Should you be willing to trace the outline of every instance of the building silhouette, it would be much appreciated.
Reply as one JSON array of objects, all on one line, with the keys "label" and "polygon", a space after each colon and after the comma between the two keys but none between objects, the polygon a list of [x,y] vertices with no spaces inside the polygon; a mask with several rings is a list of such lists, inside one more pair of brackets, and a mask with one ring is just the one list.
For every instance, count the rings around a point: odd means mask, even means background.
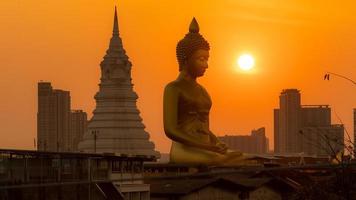
[{"label": "building silhouette", "polygon": [[100,64],[101,74],[99,89],[95,96],[96,103],[96,107],[93,112],[93,116],[88,123],[88,129],[79,145],[79,150],[86,152],[92,152],[105,153],[103,152],[131,155],[160,156],[158,152],[154,150],[155,147],[153,142],[149,141],[149,135],[144,129],[145,127],[140,116],[136,103],[138,97],[136,93],[133,89],[131,74],[131,69],[132,65],[123,47],[122,41],[119,35],[119,31],[117,13],[115,8],[113,31],[108,50],[107,50],[103,60]]},{"label": "building silhouette", "polygon": [[37,149],[41,151],[57,151],[55,152],[67,151],[70,147],[69,121],[70,117],[70,92],[68,91],[53,89],[50,82],[38,82],[38,102],[37,125]]},{"label": "building silhouette", "polygon": [[81,110],[71,110],[71,100],[70,93],[71,92],[57,89],[53,89],[50,82],[38,82],[38,102],[37,125],[37,149],[40,151],[67,152],[74,152],[78,151],[78,144],[82,139],[87,127],[87,114]]},{"label": "building silhouette", "polygon": [[79,152],[50,152],[40,151],[0,149],[0,199],[3,200],[30,200],[34,199],[49,200],[67,199],[84,200],[104,200],[113,199],[122,200],[126,199],[139,200],[150,200],[150,186],[143,181],[144,168],[143,163],[153,161],[153,159],[145,156],[136,156],[105,154],[94,154]]},{"label": "building silhouette", "polygon": [[269,149],[269,143],[268,139],[265,135],[265,128],[263,127],[256,130],[252,130],[251,135],[227,135],[219,137],[218,136],[219,140],[226,144],[230,149],[240,151],[247,153],[260,154],[264,154],[268,153]]},{"label": "building silhouette", "polygon": [[354,108],[353,111],[353,117],[354,127],[353,125],[354,129],[354,132],[353,130],[354,136],[353,134],[354,140],[353,142],[354,146],[354,158],[356,155],[356,108]]},{"label": "building silhouette", "polygon": [[78,150],[78,146],[79,142],[83,139],[83,136],[87,129],[87,113],[81,110],[72,110],[70,116],[70,140],[71,142],[70,147],[71,151],[76,152],[80,150]]},{"label": "building silhouette", "polygon": [[336,152],[343,151],[344,145],[344,127],[340,124],[331,124],[331,108],[327,105],[301,105],[301,96],[299,90],[295,89],[284,89],[279,96],[280,102],[280,109],[274,109],[274,137],[275,141],[274,146],[275,153],[284,154],[303,153],[307,155],[325,156]]}]

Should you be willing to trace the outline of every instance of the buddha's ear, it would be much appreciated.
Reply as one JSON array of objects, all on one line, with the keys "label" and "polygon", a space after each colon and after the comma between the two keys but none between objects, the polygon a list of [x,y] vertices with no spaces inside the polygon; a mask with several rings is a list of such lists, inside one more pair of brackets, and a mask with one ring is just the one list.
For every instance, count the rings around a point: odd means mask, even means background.
[{"label": "buddha's ear", "polygon": [[180,71],[186,70],[186,69],[188,65],[188,61],[186,58],[180,67],[181,70]]}]

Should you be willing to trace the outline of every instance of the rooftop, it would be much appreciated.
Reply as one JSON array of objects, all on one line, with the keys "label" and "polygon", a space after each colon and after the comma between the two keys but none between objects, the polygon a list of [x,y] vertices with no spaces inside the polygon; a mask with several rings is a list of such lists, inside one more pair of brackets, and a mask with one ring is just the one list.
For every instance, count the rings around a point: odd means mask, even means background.
[{"label": "rooftop", "polygon": [[121,159],[138,159],[144,161],[154,161],[155,157],[154,156],[138,155],[116,154],[118,153],[94,153],[72,152],[57,152],[43,151],[29,150],[7,149],[0,149],[0,157],[4,155],[19,156],[27,156],[56,157],[77,158],[82,158],[95,157],[100,158]]}]

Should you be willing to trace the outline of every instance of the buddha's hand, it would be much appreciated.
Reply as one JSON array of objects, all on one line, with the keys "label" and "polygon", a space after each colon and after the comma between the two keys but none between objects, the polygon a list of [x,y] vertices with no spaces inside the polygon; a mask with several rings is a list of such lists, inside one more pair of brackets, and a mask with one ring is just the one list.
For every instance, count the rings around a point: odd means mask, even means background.
[{"label": "buddha's hand", "polygon": [[217,146],[221,147],[222,149],[222,153],[225,154],[227,153],[228,149],[227,145],[224,143],[219,142],[218,144],[217,142]]},{"label": "buddha's hand", "polygon": [[221,147],[224,148],[228,149],[227,145],[225,143],[219,142],[217,143],[216,144],[216,145]]},{"label": "buddha's hand", "polygon": [[218,153],[222,154],[226,154],[228,149],[226,145],[223,143],[217,143],[216,145],[212,146],[212,149],[211,150]]}]

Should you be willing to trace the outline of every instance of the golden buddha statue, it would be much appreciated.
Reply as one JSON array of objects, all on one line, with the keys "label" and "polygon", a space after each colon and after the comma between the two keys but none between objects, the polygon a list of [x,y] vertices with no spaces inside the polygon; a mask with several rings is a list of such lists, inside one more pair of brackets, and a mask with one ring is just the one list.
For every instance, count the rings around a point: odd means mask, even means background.
[{"label": "golden buddha statue", "polygon": [[171,82],[165,87],[164,96],[164,126],[165,134],[172,140],[172,144],[170,152],[170,161],[173,163],[192,164],[215,165],[236,165],[242,163],[247,158],[240,152],[229,150],[225,144],[219,141],[217,137],[209,130],[209,112],[212,104],[210,96],[204,87],[197,82],[197,78],[204,75],[204,73],[208,67],[209,52],[210,48],[209,44],[199,32],[199,27],[197,22],[194,17],[189,28],[189,33],[187,33],[183,39],[178,42],[176,50],[180,73],[177,79]]}]

